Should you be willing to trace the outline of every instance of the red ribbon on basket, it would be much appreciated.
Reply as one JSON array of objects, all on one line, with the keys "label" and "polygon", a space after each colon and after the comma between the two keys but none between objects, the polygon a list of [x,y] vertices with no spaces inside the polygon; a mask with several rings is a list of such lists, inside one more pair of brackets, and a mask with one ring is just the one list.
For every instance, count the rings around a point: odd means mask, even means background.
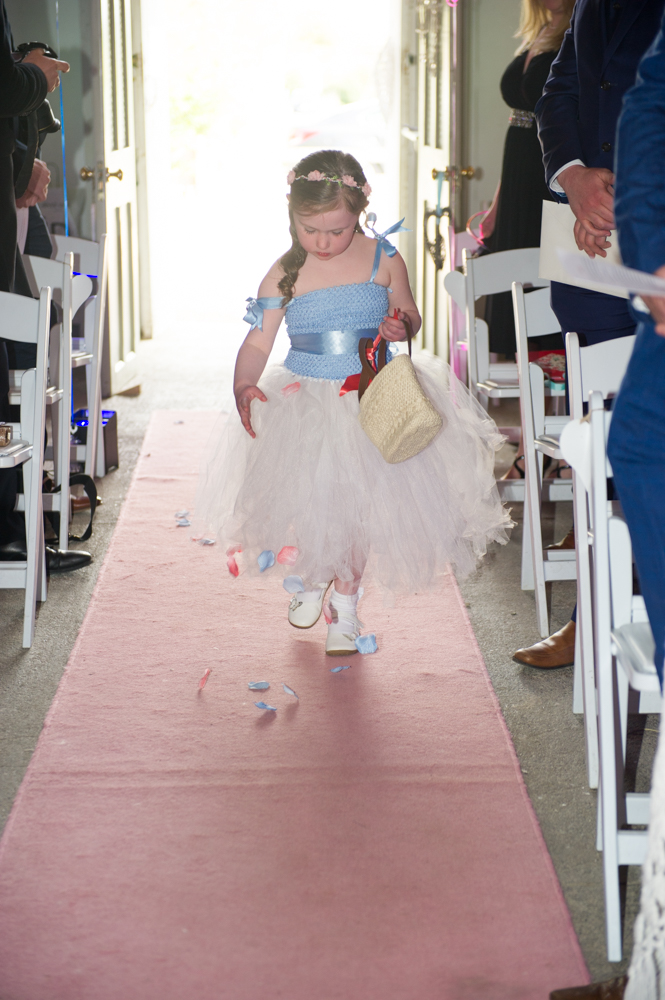
[{"label": "red ribbon on basket", "polygon": [[[351,391],[358,391],[361,377],[360,373],[351,375],[347,378],[341,387],[339,393],[340,397]],[[376,355],[381,339],[380,332],[375,339],[372,346],[366,351],[367,358],[374,370],[377,371],[377,366]],[[395,307],[392,319],[398,319],[398,311]]]}]

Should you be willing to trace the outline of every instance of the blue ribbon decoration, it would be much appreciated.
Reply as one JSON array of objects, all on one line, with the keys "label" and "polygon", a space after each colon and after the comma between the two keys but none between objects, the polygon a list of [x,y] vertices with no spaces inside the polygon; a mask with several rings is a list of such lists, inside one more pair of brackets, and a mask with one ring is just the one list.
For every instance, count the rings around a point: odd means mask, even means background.
[{"label": "blue ribbon decoration", "polygon": [[357,354],[359,342],[363,337],[370,337],[373,341],[378,333],[378,329],[368,329],[324,331],[319,333],[290,335],[291,350],[320,355],[334,355]]},{"label": "blue ribbon decoration", "polygon": [[282,296],[277,297],[268,297],[254,298],[250,297],[246,299],[249,304],[245,315],[242,320],[250,324],[250,332],[257,327],[262,330],[263,317],[265,309],[276,309],[281,308],[283,300]]},{"label": "blue ribbon decoration", "polygon": [[406,232],[410,232],[411,230],[403,226],[404,218],[390,227],[379,235],[374,228],[369,222],[369,216],[367,228],[369,228],[385,253],[389,257],[393,257],[397,252],[396,247],[385,238],[393,233]]}]

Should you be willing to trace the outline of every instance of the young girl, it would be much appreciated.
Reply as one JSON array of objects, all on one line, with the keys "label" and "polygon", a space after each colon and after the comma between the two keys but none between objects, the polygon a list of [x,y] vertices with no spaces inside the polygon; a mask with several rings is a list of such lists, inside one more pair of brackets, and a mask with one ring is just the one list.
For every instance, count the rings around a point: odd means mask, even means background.
[{"label": "young girl", "polygon": [[[271,267],[244,317],[251,327],[238,355],[233,386],[239,417],[230,417],[212,456],[197,499],[197,518],[221,543],[231,571],[280,575],[292,597],[287,617],[292,626],[308,629],[318,621],[330,585],[330,618],[325,650],[330,655],[353,655],[362,627],[356,613],[361,579],[372,578],[387,592],[411,592],[434,586],[450,562],[462,576],[471,572],[490,541],[506,542],[510,519],[499,500],[493,476],[494,451],[503,442],[493,422],[441,360],[423,351],[413,358],[420,384],[444,421],[439,434],[419,455],[398,464],[388,464],[360,426],[358,392],[344,383],[362,370],[357,347],[360,338],[380,336],[391,342],[405,341],[408,322],[417,333],[421,320],[410,289],[404,260],[384,236],[367,237],[358,222],[371,190],[356,158],[338,151],[322,151],[304,157],[288,175],[291,248]],[[283,364],[264,370],[277,332],[284,318],[292,345]]]}]

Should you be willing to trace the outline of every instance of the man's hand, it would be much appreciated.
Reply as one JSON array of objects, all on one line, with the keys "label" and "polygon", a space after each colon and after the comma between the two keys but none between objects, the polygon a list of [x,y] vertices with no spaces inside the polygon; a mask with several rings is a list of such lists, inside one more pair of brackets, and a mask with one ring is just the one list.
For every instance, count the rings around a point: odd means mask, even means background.
[{"label": "man's hand", "polygon": [[[643,300],[649,309],[652,316],[656,322],[655,329],[656,333],[665,338],[665,297],[651,297],[642,296]],[[665,265],[654,272],[657,277],[665,278]]]},{"label": "man's hand", "polygon": [[38,66],[46,76],[48,92],[54,91],[59,84],[59,72],[67,73],[70,69],[69,63],[59,60],[53,59],[45,55],[43,49],[39,48],[30,50],[22,62],[31,63]]},{"label": "man's hand", "polygon": [[48,193],[48,188],[51,177],[47,164],[39,159],[35,159],[32,172],[28,186],[22,197],[16,200],[16,208],[31,207],[46,200]]},{"label": "man's hand", "polygon": [[[557,179],[567,196],[572,210],[581,227],[591,236],[603,243],[610,234],[611,229],[615,228],[614,211],[614,173],[604,168],[587,168],[580,165],[573,165],[562,172]],[[598,253],[602,246],[598,245],[599,249],[594,248],[592,253]],[[587,249],[586,245],[579,249]]]},{"label": "man's hand", "polygon": [[257,437],[251,425],[250,412],[251,401],[256,398],[263,402],[267,402],[267,398],[261,390],[256,386],[249,386],[240,390],[236,390],[236,403],[242,424],[245,429],[253,439]]}]

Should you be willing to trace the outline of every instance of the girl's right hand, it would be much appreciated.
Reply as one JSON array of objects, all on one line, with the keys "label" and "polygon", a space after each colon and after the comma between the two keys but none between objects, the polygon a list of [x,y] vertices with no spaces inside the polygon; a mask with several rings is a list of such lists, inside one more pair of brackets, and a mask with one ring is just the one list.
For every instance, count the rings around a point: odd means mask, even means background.
[{"label": "girl's right hand", "polygon": [[251,424],[250,413],[250,407],[252,399],[258,399],[262,402],[267,402],[267,398],[261,390],[256,386],[250,386],[245,388],[236,394],[236,403],[242,424],[245,429],[254,440],[256,436]]}]

